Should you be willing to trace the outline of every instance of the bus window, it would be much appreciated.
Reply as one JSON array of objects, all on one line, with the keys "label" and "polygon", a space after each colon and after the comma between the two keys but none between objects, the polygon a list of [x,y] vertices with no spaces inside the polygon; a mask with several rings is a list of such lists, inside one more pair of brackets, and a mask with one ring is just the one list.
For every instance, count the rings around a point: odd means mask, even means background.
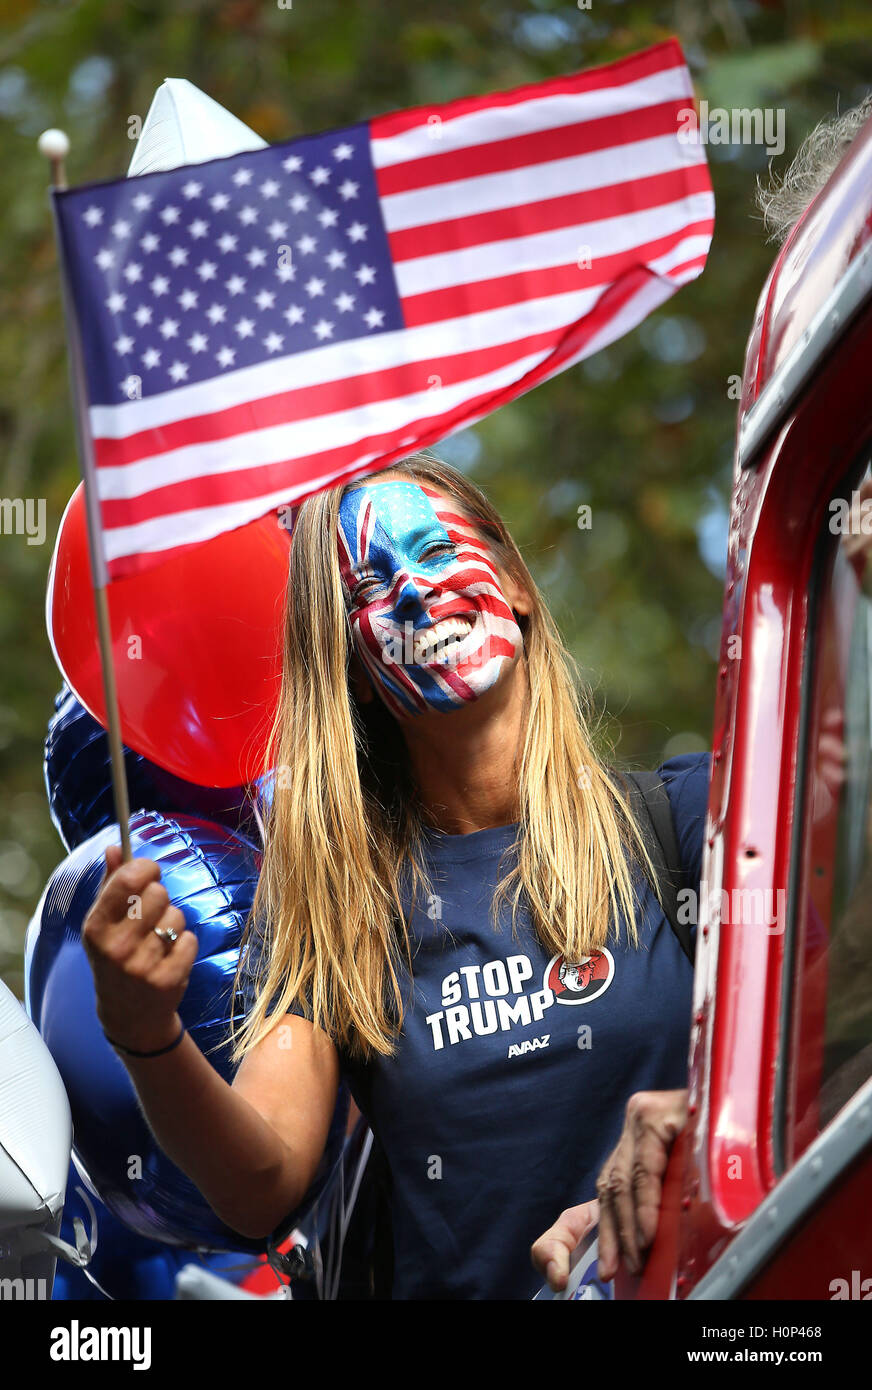
[{"label": "bus window", "polygon": [[863,535],[872,548],[872,500],[862,501],[857,488],[838,494],[830,504],[819,551],[809,628],[806,686],[806,739],[800,788],[804,808],[794,922],[792,1034],[785,1156],[793,1162],[872,1073],[872,555],[866,559]]}]

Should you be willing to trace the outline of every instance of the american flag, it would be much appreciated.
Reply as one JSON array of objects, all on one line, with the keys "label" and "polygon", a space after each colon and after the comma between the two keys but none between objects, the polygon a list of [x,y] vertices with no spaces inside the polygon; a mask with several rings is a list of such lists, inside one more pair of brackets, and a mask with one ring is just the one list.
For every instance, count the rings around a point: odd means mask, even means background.
[{"label": "american flag", "polygon": [[681,138],[682,114],[692,103],[692,86],[679,44],[674,39],[607,66],[501,93],[383,116],[354,126],[210,162],[55,193],[55,208],[87,392],[87,426],[109,579],[128,574],[323,488],[372,472],[473,422],[619,337],[703,269],[713,229],[713,196],[703,148]]}]

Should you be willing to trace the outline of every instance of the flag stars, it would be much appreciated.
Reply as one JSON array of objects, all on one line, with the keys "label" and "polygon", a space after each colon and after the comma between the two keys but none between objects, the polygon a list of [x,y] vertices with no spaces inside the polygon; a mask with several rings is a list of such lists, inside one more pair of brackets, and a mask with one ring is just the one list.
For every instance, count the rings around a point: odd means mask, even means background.
[{"label": "flag stars", "polygon": [[393,326],[393,308],[379,305],[384,288],[391,304],[395,297],[381,275],[384,236],[379,219],[368,223],[371,182],[359,172],[360,149],[351,132],[339,132],[321,142],[273,152],[243,168],[245,154],[222,169],[168,171],[166,177],[134,183],[117,202],[98,203],[99,189],[87,192],[75,214],[102,289],[94,306],[104,325],[106,346],[123,371],[141,372],[147,387],[135,376],[136,396],[193,385],[303,350],[362,337]]},{"label": "flag stars", "polygon": [[119,384],[119,389],[127,400],[139,399],[141,382],[139,377],[135,375],[129,375],[126,379]]}]

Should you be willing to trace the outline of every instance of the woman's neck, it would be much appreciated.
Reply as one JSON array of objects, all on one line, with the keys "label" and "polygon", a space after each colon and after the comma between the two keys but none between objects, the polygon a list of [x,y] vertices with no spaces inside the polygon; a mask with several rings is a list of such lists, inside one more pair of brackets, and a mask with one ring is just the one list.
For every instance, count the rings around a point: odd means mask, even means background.
[{"label": "woman's neck", "polygon": [[513,664],[505,678],[483,697],[451,713],[429,712],[401,723],[427,823],[449,834],[466,834],[519,820],[518,790],[520,761],[528,712],[528,687],[526,662],[522,659]]}]

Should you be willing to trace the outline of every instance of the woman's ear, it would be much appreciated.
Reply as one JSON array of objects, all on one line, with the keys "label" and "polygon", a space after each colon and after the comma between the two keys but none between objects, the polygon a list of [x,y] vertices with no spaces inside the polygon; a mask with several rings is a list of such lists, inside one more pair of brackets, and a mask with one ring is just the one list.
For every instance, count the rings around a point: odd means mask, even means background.
[{"label": "woman's ear", "polygon": [[504,574],[502,585],[503,594],[516,617],[528,617],[532,609],[531,599],[525,588],[520,585],[510,574]]},{"label": "woman's ear", "polygon": [[352,650],[349,660],[349,679],[353,693],[359,704],[367,704],[372,702],[375,696],[372,686],[356,652]]}]

